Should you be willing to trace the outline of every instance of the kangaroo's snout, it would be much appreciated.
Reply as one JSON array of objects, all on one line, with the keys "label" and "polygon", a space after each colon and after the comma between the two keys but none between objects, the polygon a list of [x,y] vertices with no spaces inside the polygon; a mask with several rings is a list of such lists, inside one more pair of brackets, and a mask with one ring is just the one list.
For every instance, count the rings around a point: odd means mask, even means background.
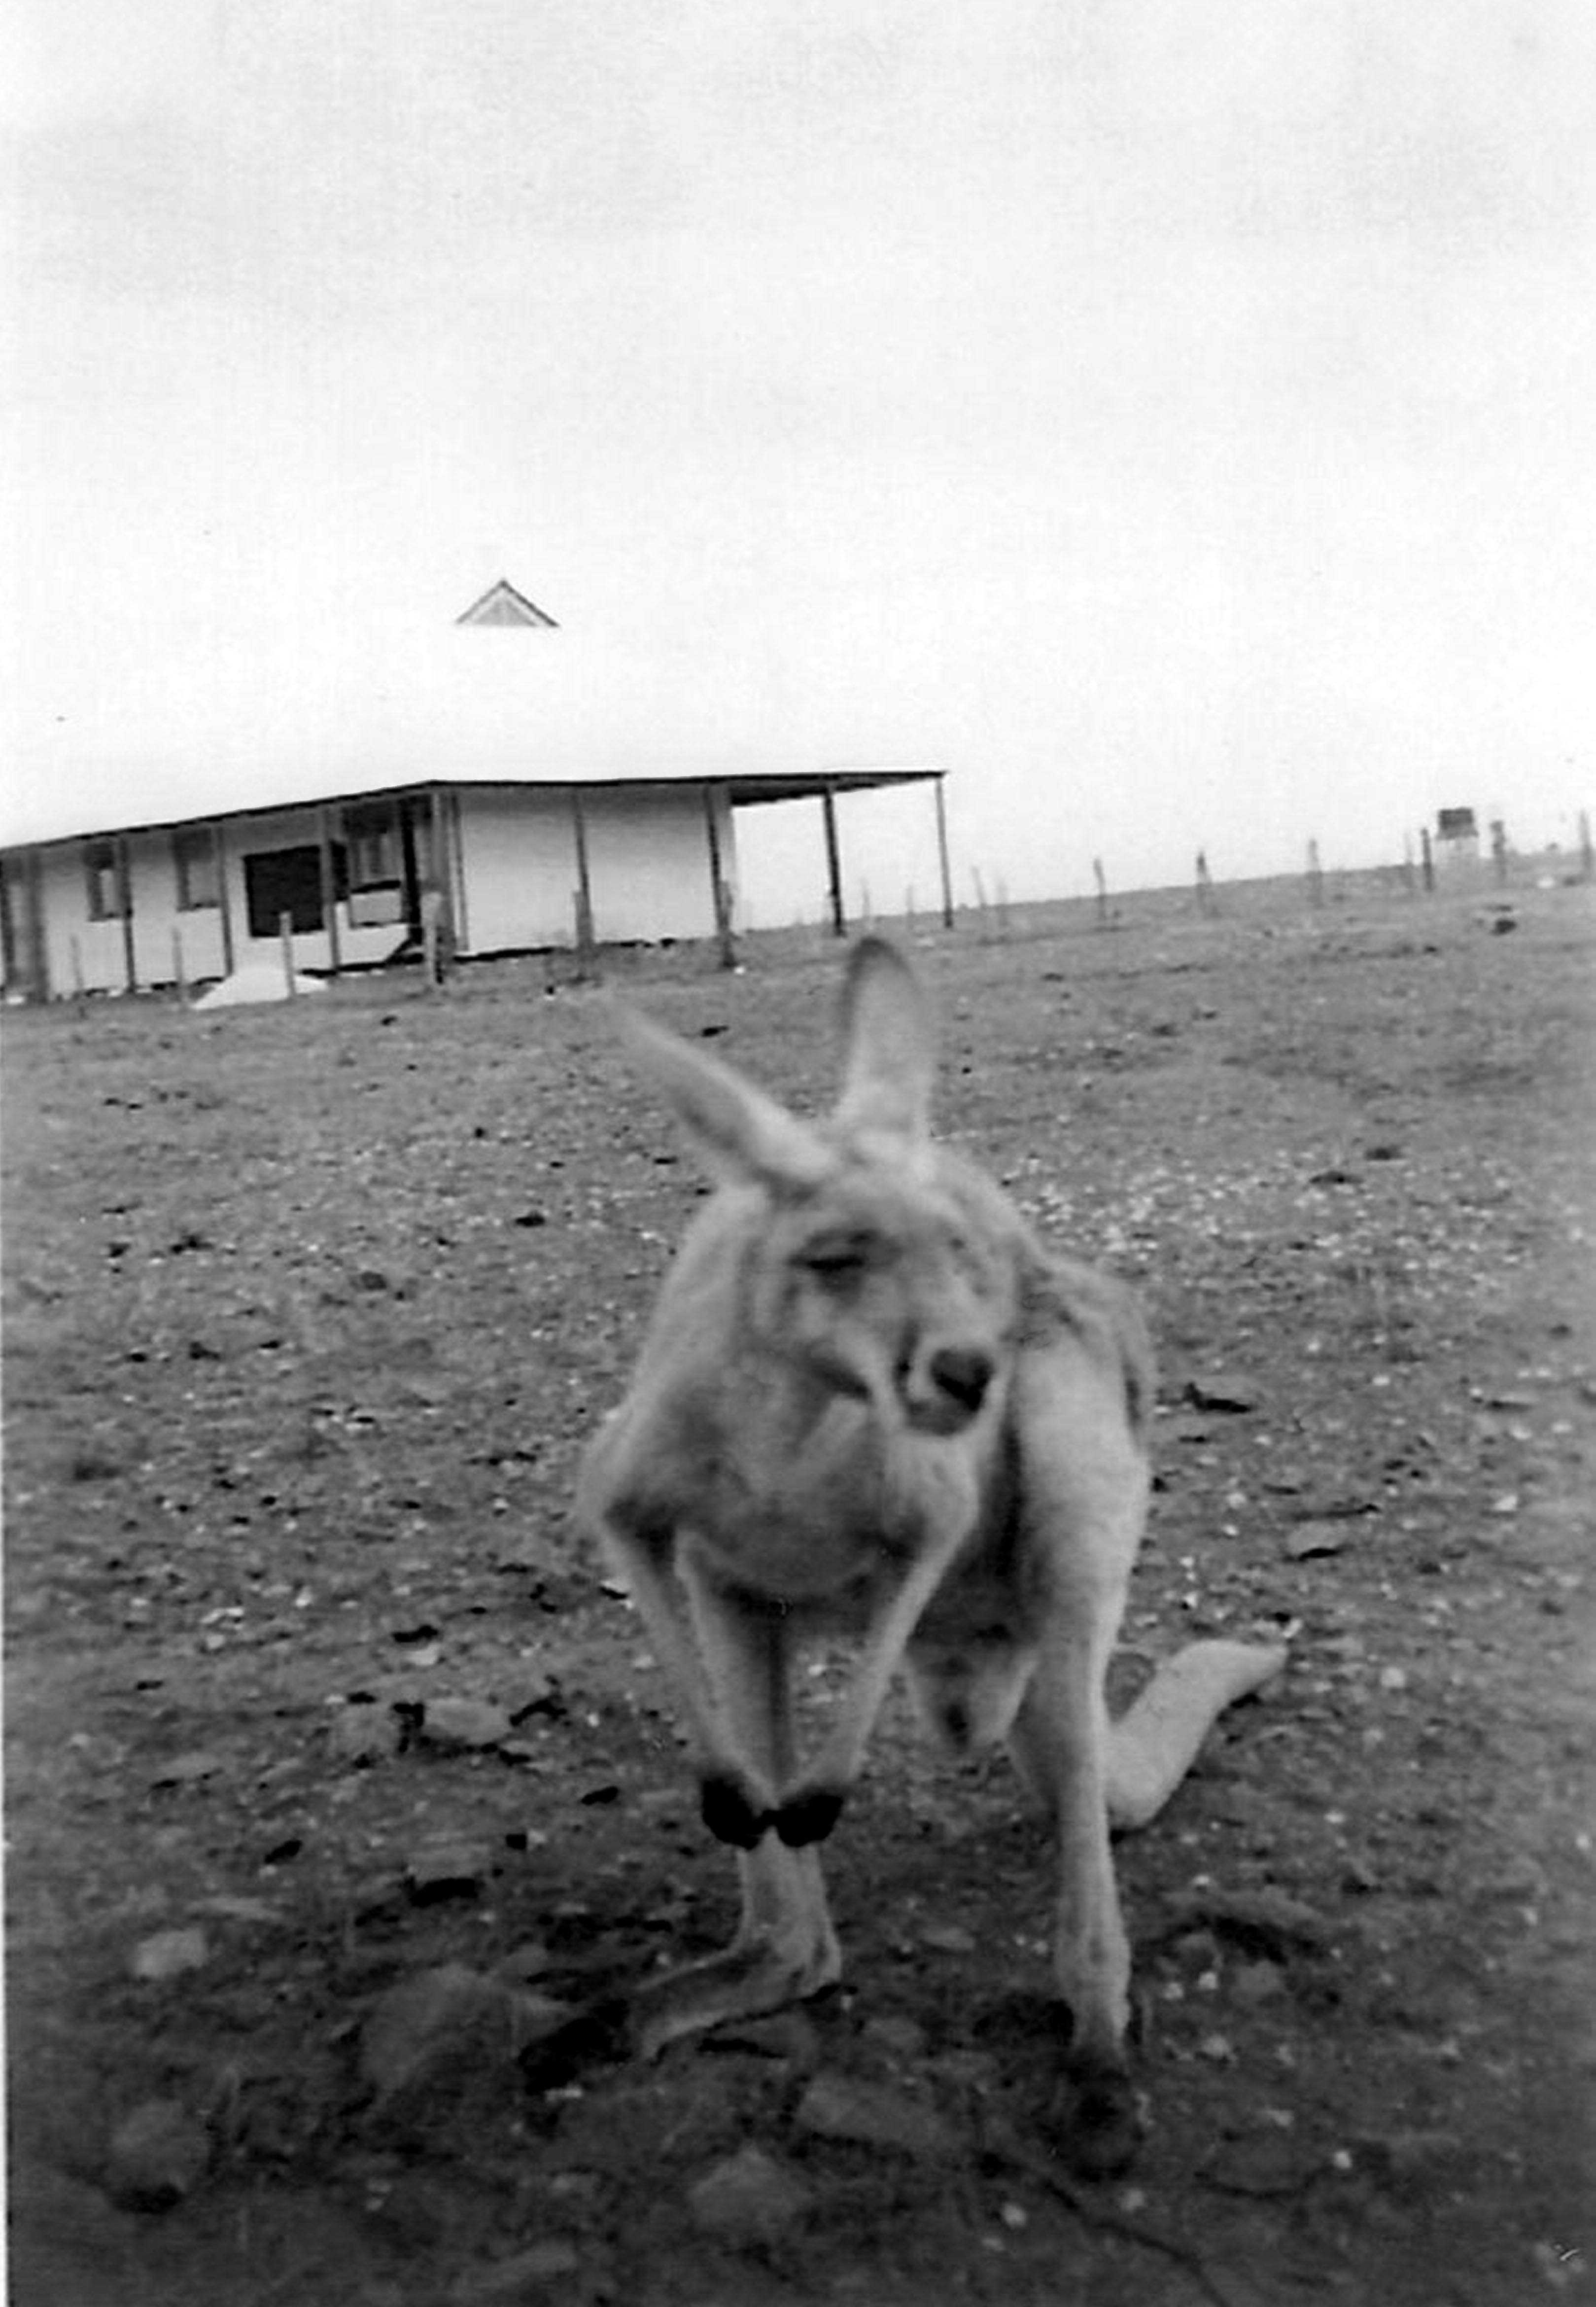
[{"label": "kangaroo's snout", "polygon": [[942,1344],[918,1357],[905,1371],[901,1392],[910,1424],[920,1431],[943,1436],[959,1432],[978,1415],[996,1374],[996,1359],[985,1346]]},{"label": "kangaroo's snout", "polygon": [[931,1360],[931,1376],[938,1390],[973,1416],[979,1411],[995,1371],[991,1355],[979,1348],[942,1347],[934,1351]]}]

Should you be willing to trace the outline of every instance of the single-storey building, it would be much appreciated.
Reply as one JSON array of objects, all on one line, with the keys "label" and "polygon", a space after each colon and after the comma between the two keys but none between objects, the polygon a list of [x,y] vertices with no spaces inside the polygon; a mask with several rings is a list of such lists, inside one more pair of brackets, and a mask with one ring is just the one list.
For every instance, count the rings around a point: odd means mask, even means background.
[{"label": "single-storey building", "polygon": [[[736,910],[736,812],[744,807],[814,796],[823,811],[833,924],[844,927],[837,799],[854,791],[917,782],[932,785],[943,860],[941,770],[924,767],[693,772],[674,764],[659,774],[488,775],[450,759],[448,736],[418,739],[429,757],[409,777],[300,792],[294,797],[156,821],[99,827],[0,848],[0,940],[6,992],[36,1000],[85,991],[123,991],[219,978],[290,947],[295,967],[322,973],[383,963],[419,942],[429,910],[460,958],[598,942],[686,940],[728,933]],[[485,627],[547,630],[554,622],[506,583],[493,587],[458,622]]]}]

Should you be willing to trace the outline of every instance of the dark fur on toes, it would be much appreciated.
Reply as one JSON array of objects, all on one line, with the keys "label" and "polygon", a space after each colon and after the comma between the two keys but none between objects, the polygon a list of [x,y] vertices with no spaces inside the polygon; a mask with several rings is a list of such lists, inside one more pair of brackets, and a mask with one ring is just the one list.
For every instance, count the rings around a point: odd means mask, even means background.
[{"label": "dark fur on toes", "polygon": [[1049,2128],[1074,2174],[1087,2181],[1108,2181],[1122,2176],[1132,2165],[1144,2135],[1137,2099],[1128,2071],[1122,2066],[1102,2063],[1068,2070]]},{"label": "dark fur on toes", "polygon": [[791,1848],[801,1848],[824,1840],[836,1827],[845,1802],[845,1791],[820,1786],[802,1791],[783,1803],[775,1814],[776,1830],[782,1842]]},{"label": "dark fur on toes", "polygon": [[742,1850],[753,1849],[776,1820],[776,1814],[766,1809],[756,1809],[750,1800],[747,1788],[741,1780],[730,1774],[708,1774],[699,1780],[699,1807],[702,1822],[716,1840]]}]

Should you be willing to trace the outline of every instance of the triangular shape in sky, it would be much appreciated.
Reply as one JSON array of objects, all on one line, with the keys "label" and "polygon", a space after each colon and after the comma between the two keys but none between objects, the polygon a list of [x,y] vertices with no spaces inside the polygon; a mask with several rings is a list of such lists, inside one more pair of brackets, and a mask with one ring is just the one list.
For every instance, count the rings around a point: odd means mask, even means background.
[{"label": "triangular shape in sky", "polygon": [[505,579],[499,580],[455,620],[461,626],[556,629],[556,622]]}]

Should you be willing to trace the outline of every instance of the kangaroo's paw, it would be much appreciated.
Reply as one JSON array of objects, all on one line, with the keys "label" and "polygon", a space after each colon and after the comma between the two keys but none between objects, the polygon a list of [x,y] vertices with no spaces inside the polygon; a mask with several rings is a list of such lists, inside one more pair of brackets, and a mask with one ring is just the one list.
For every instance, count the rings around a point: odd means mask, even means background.
[{"label": "kangaroo's paw", "polygon": [[1068,2064],[1046,2123],[1047,2131],[1073,2172],[1084,2180],[1104,2181],[1120,2176],[1131,2166],[1145,2132],[1137,2097],[1124,2063],[1106,2060]]},{"label": "kangaroo's paw", "polygon": [[819,1993],[837,1981],[841,1964],[833,1949],[821,1945],[811,1953],[797,1957],[764,1941],[734,1948],[651,1982],[633,1995],[630,2033],[637,2055],[652,2061],[674,2041],[706,2032],[726,2022],[768,2014]]},{"label": "kangaroo's paw", "polygon": [[773,1817],[777,1833],[784,1845],[795,1848],[822,1841],[829,1836],[837,1822],[847,1797],[848,1788],[821,1782],[807,1785],[801,1783],[784,1798]]},{"label": "kangaroo's paw", "polygon": [[752,1850],[777,1819],[777,1815],[743,1778],[730,1771],[704,1771],[699,1778],[699,1811],[704,1824],[716,1840],[741,1850]]}]

